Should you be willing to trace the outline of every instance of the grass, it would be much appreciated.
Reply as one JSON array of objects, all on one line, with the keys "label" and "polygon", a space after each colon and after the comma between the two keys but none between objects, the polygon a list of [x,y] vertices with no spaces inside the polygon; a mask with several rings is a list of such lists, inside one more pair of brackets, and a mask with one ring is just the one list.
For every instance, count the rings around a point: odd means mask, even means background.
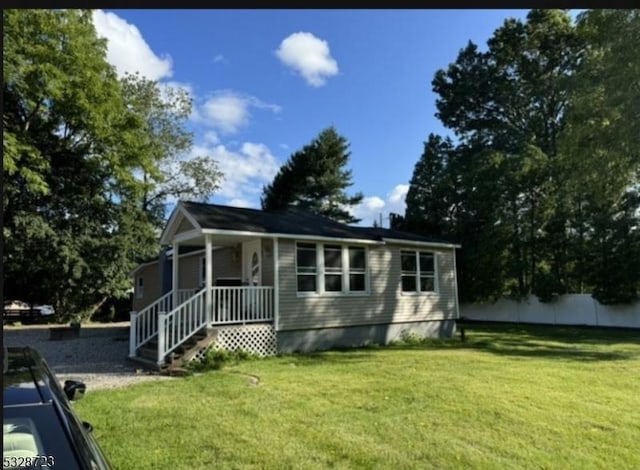
[{"label": "grass", "polygon": [[288,356],[240,363],[220,370],[166,382],[145,383],[118,390],[89,392],[84,400],[75,405],[83,418],[93,424],[96,437],[116,468],[233,468],[316,469],[329,468],[540,468],[545,469],[640,468],[640,331],[581,328],[476,324],[466,327],[467,339],[435,340],[384,347]]}]

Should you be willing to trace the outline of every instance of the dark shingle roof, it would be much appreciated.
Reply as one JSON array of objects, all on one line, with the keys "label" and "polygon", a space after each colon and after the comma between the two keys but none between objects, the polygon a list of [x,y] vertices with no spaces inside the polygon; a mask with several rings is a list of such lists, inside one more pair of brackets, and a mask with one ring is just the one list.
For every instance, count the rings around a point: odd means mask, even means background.
[{"label": "dark shingle roof", "polygon": [[361,231],[373,236],[380,240],[384,238],[389,239],[394,239],[412,241],[432,243],[453,244],[457,244],[450,240],[446,240],[440,237],[423,235],[392,229],[376,227],[352,227],[353,229]]},{"label": "dark shingle roof", "polygon": [[352,226],[294,207],[290,207],[286,209],[268,211],[211,204],[183,201],[182,205],[203,229],[215,229],[261,233],[312,236],[380,241],[384,238],[392,238],[404,240],[443,243],[452,243],[444,240],[390,229]]}]

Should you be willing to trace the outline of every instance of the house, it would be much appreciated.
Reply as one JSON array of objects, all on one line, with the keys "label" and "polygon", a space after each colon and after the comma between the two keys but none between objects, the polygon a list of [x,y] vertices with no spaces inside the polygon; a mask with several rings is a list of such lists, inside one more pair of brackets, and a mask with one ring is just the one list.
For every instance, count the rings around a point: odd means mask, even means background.
[{"label": "house", "polygon": [[424,336],[450,336],[454,333],[458,310],[455,252],[459,245],[440,239],[389,229],[351,226],[295,208],[268,211],[181,201],[173,211],[161,236],[161,245],[168,247],[157,260],[142,264],[133,271],[135,290],[131,316],[130,357],[135,358],[146,348],[158,365],[164,364],[169,355],[198,334],[207,331],[220,347],[246,349],[262,355],[294,351],[306,351],[363,344],[368,342],[385,343],[411,332]]}]

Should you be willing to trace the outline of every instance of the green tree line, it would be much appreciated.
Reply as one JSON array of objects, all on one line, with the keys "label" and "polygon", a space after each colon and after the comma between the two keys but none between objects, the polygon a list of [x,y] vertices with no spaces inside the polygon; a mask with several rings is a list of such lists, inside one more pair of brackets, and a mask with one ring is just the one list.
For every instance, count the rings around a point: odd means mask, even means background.
[{"label": "green tree line", "polygon": [[[437,95],[438,116],[453,136],[429,135],[411,180],[403,228],[448,237],[462,244],[458,262],[460,291],[462,300],[492,299],[505,295],[520,297],[533,293],[545,301],[565,292],[590,292],[603,303],[627,302],[637,297],[640,283],[640,114],[640,16],[637,10],[596,10],[584,12],[575,23],[564,10],[532,10],[525,21],[509,19],[493,33],[484,51],[470,42],[447,68],[438,71],[431,84]],[[166,87],[135,74],[119,78],[106,59],[106,41],[97,37],[89,10],[3,10],[3,268],[5,297],[53,304],[61,315],[75,313],[92,314],[107,298],[126,296],[132,285],[128,274],[137,263],[158,253],[158,234],[164,225],[166,202],[180,198],[206,200],[218,188],[222,176],[215,161],[206,155],[186,159],[193,146],[193,134],[186,129],[193,102],[185,91]],[[347,223],[358,222],[348,210],[362,200],[362,194],[347,195],[346,190],[352,183],[352,173],[345,169],[350,155],[348,141],[331,126],[288,159],[271,183],[263,188],[261,204],[266,210],[295,205]]]},{"label": "green tree line", "polygon": [[588,10],[573,21],[565,10],[531,10],[525,21],[509,19],[493,33],[484,51],[470,41],[459,53],[454,63],[436,73],[431,85],[437,96],[437,117],[453,134],[453,138],[430,133],[411,179],[403,225],[407,229],[450,237],[463,245],[458,258],[460,297],[465,301],[491,300],[504,296],[521,298],[533,293],[546,302],[563,293],[589,292],[603,304],[628,302],[637,298],[640,285],[640,53],[640,10]]},{"label": "green tree line", "polygon": [[165,88],[138,75],[128,75],[120,79],[106,60],[106,41],[97,37],[90,10],[3,10],[3,285],[5,297],[53,304],[60,317],[76,314],[90,315],[108,298],[126,296],[131,287],[129,273],[136,263],[158,252],[157,235],[165,218],[164,207],[169,198],[205,199],[217,188],[221,175],[215,161],[204,155],[189,159],[184,158],[192,147],[192,135],[184,128],[192,106],[190,97],[180,89]]}]

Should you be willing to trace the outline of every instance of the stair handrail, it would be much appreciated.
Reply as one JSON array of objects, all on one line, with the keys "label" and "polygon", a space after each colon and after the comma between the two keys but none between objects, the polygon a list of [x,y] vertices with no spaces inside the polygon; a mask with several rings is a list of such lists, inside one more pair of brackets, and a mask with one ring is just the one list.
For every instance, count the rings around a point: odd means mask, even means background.
[{"label": "stair handrail", "polygon": [[173,302],[173,291],[170,291],[138,312],[130,312],[130,349],[129,353],[130,357],[134,357],[138,349],[143,345],[154,338],[158,332],[158,325],[157,320],[160,313],[171,311]]},{"label": "stair handrail", "polygon": [[208,323],[208,319],[206,309],[206,289],[203,289],[188,299],[169,312],[163,312],[158,315],[158,351],[157,362],[159,366],[163,365],[168,354],[169,354],[185,342],[201,329]]}]

